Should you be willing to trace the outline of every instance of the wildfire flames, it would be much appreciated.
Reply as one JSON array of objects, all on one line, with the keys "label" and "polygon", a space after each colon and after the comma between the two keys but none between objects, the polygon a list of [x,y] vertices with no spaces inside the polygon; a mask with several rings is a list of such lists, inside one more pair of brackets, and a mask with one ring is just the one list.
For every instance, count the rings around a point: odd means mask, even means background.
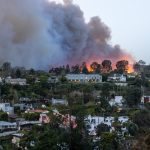
[{"label": "wildfire flames", "polygon": [[[128,61],[128,64],[126,69],[127,71],[127,73],[131,73],[134,72],[133,65],[135,62],[134,58],[129,54],[127,55],[121,56],[121,57],[117,59],[119,60],[113,60],[113,58],[108,59],[112,62],[112,68],[113,70],[116,69],[116,63],[119,61],[124,60]],[[92,59],[89,59],[87,62],[87,68],[89,72],[93,72],[93,69],[91,67],[92,62],[98,62],[102,63],[103,62],[98,59],[94,59],[96,58]]]}]

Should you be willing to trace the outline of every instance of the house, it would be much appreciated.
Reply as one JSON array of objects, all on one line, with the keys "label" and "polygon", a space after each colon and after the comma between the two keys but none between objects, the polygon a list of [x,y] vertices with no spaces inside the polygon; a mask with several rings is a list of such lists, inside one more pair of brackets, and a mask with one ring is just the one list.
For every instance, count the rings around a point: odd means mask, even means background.
[{"label": "house", "polygon": [[20,104],[20,110],[24,110],[33,108],[33,106],[35,103],[35,101],[30,99],[31,98],[25,97],[20,97],[19,102],[20,100],[19,106]]},{"label": "house", "polygon": [[66,77],[68,81],[72,82],[87,83],[89,82],[98,83],[102,82],[102,76],[98,74],[67,74]]},{"label": "house", "polygon": [[34,125],[41,125],[41,122],[39,121],[20,121],[18,122],[19,128],[19,130],[31,130]]},{"label": "house", "polygon": [[13,105],[14,109],[15,112],[16,108],[18,108],[22,111],[26,110],[27,109],[32,108],[30,107],[32,106],[21,103],[17,103]]},{"label": "house", "polygon": [[150,103],[150,96],[142,96],[141,101],[141,103]]},{"label": "house", "polygon": [[68,105],[68,101],[63,99],[55,99],[53,97],[51,101],[52,105]]},{"label": "house", "polygon": [[111,106],[120,106],[121,107],[122,106],[124,101],[123,96],[116,96],[110,100],[109,103]]},{"label": "house", "polygon": [[7,84],[18,85],[26,85],[26,79],[17,78],[15,79],[10,78],[12,77],[7,77],[5,80],[6,85]]},{"label": "house", "polygon": [[54,115],[58,117],[61,117],[62,124],[61,122],[60,127],[62,128],[66,128],[72,126],[72,128],[76,128],[77,127],[76,118],[76,117],[69,114],[66,114],[64,115],[60,113],[59,112],[57,109],[54,109],[53,112]]},{"label": "house", "polygon": [[59,81],[58,77],[54,76],[52,76],[48,78],[48,83],[58,83]]},{"label": "house", "polygon": [[125,75],[121,74],[113,74],[109,76],[108,77],[107,81],[110,82],[110,81],[115,82],[126,82],[126,80],[127,80]]},{"label": "house", "polygon": [[17,124],[16,123],[12,123],[3,121],[0,121],[0,130],[13,129],[17,129]]},{"label": "house", "polygon": [[0,103],[0,110],[1,110],[9,114],[13,114],[14,112],[14,107],[12,107],[11,108],[10,103]]},{"label": "house", "polygon": [[42,123],[49,123],[50,122],[50,118],[46,115],[48,114],[42,113],[40,115],[39,121]]},{"label": "house", "polygon": [[131,79],[135,79],[136,77],[136,75],[132,73],[128,73],[127,76],[127,78]]},{"label": "house", "polygon": [[[86,117],[84,121],[87,129],[89,133],[89,135],[94,136],[96,135],[96,130],[98,125],[103,123],[104,124],[108,125],[110,127],[110,131],[111,133],[114,129],[113,124],[114,121],[115,123],[115,118],[111,116],[106,117],[100,116],[92,116],[90,115]],[[128,122],[129,118],[128,116],[120,116],[119,115],[118,120],[121,124]],[[123,133],[125,131],[124,126],[122,129]]]}]

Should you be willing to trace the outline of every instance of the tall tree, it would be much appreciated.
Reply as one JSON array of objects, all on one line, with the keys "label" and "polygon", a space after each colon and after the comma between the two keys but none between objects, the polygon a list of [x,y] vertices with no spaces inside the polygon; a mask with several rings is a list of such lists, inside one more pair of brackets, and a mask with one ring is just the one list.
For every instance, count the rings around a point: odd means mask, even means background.
[{"label": "tall tree", "polygon": [[133,66],[134,71],[136,72],[140,72],[140,65],[137,61]]},{"label": "tall tree", "polygon": [[109,97],[110,93],[110,91],[111,87],[109,83],[104,83],[102,87],[102,91],[101,95],[105,98],[107,99]]},{"label": "tall tree", "polygon": [[3,75],[6,76],[10,76],[11,72],[11,63],[9,62],[4,62],[2,66]]},{"label": "tall tree", "polygon": [[134,123],[129,123],[128,128],[128,132],[131,134],[129,135],[135,136],[138,132],[138,126]]},{"label": "tall tree", "polygon": [[98,64],[96,69],[95,72],[96,73],[101,73],[101,66],[102,65]]},{"label": "tall tree", "polygon": [[122,61],[118,61],[116,64],[117,72],[123,74],[121,73],[126,73],[128,70],[128,66],[129,64],[127,60],[120,60]]},{"label": "tall tree", "polygon": [[19,78],[21,77],[21,73],[20,69],[17,69],[15,73],[15,75],[18,79]]},{"label": "tall tree", "polygon": [[119,145],[117,139],[116,141],[117,137],[114,133],[105,132],[107,133],[103,133],[101,136],[100,149],[105,150],[119,150]]},{"label": "tall tree", "polygon": [[111,71],[112,69],[112,65],[111,67],[112,64],[110,60],[105,60],[102,62],[102,66],[103,72],[105,72],[106,73]]},{"label": "tall tree", "polygon": [[96,131],[97,135],[100,136],[102,134],[100,133],[109,132],[110,131],[110,127],[106,124],[102,123],[98,125]]},{"label": "tall tree", "polygon": [[67,63],[66,68],[66,72],[67,74],[70,73],[70,67]]},{"label": "tall tree", "polygon": [[142,94],[141,91],[141,90],[142,89],[138,88],[134,87],[136,88],[130,88],[127,90],[127,94],[126,99],[128,105],[132,107],[138,105],[140,103]]},{"label": "tall tree", "polygon": [[90,72],[88,71],[86,62],[83,62],[82,65],[82,73],[87,74]]},{"label": "tall tree", "polygon": [[71,72],[76,74],[80,73],[80,68],[78,64],[74,65],[76,66],[72,66],[72,71]]},{"label": "tall tree", "polygon": [[90,67],[94,73],[96,72],[98,65],[98,63],[96,62],[92,62],[92,65],[91,63]]}]

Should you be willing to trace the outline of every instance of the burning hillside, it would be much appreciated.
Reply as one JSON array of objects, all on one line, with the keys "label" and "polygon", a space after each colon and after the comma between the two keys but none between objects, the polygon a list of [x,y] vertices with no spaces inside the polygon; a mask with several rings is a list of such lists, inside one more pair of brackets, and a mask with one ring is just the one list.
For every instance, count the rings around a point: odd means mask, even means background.
[{"label": "burning hillside", "polygon": [[81,63],[85,61],[89,64],[95,61],[100,61],[105,59],[109,59],[115,64],[119,60],[126,58],[129,62],[133,62],[132,56],[127,53],[123,50],[118,45],[114,46],[110,45],[109,41],[111,37],[110,29],[103,23],[99,17],[94,17],[87,23],[85,22],[84,15],[79,6],[75,5],[69,0],[64,0],[64,4],[58,4],[54,2],[49,2],[49,0],[0,0],[0,55],[0,62],[9,61],[14,65],[21,65],[28,68],[47,69],[49,65],[74,64]]}]

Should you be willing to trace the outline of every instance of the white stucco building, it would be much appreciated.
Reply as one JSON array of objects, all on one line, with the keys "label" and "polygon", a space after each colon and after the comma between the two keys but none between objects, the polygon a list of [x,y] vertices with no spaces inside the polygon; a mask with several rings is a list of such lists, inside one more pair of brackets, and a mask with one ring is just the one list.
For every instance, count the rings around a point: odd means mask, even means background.
[{"label": "white stucco building", "polygon": [[13,79],[10,77],[9,77],[5,79],[5,83],[15,85],[26,85],[26,79],[18,78]]},{"label": "white stucco building", "polygon": [[113,106],[120,106],[121,107],[122,106],[124,101],[123,96],[115,96],[115,98],[112,98],[109,102],[110,105]]},{"label": "white stucco building", "polygon": [[121,74],[113,74],[109,76],[108,77],[107,81],[120,82],[126,82],[126,80],[127,80],[125,75]]},{"label": "white stucco building", "polygon": [[[89,117],[88,115],[86,119],[85,117],[85,121],[84,119],[87,128],[89,132],[89,135],[96,135],[96,129],[98,125],[103,123],[104,124],[108,125],[110,128],[110,132],[112,132],[114,130],[113,123],[115,120],[115,118],[111,116],[106,117],[100,116],[93,116],[89,115]],[[127,116],[119,116],[118,119],[118,121],[122,124],[129,121],[129,117]],[[124,131],[124,128],[121,129]]]},{"label": "white stucco building", "polygon": [[0,130],[9,129],[16,129],[17,128],[17,124],[16,123],[12,123],[3,121],[0,121]]},{"label": "white stucco building", "polygon": [[14,107],[12,107],[11,108],[10,103],[0,103],[0,110],[1,110],[9,114],[13,114],[14,112]]},{"label": "white stucco building", "polygon": [[89,82],[98,83],[102,82],[102,76],[98,74],[67,74],[66,77],[68,80],[68,81],[73,82],[88,83]]}]

